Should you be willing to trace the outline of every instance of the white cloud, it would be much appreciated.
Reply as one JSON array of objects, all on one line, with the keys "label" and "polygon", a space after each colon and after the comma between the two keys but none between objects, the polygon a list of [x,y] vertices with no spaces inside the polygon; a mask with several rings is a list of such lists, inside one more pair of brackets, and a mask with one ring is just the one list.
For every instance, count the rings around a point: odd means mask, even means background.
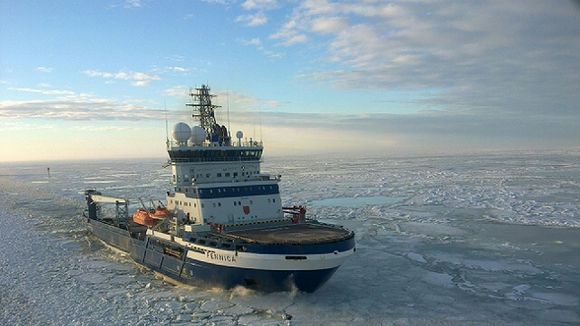
[{"label": "white cloud", "polygon": [[128,8],[138,8],[142,6],[142,0],[126,0],[125,3],[125,7]]},{"label": "white cloud", "polygon": [[170,96],[180,98],[185,98],[189,93],[190,87],[181,85],[179,85],[164,90],[164,94]]},{"label": "white cloud", "polygon": [[290,46],[295,44],[302,43],[306,42],[308,39],[305,34],[301,33],[297,26],[299,25],[296,19],[290,19],[278,32],[271,35],[270,36],[271,39],[276,39],[281,40],[283,45]]},{"label": "white cloud", "polygon": [[349,26],[345,18],[341,17],[321,17],[313,20],[312,25],[312,31],[325,34],[336,34],[342,31]]},{"label": "white cloud", "polygon": [[5,119],[13,120],[26,119],[69,120],[134,120],[163,119],[164,115],[163,111],[158,109],[152,109],[138,102],[149,103],[146,101],[142,101],[138,99],[132,99],[120,101],[113,99],[102,98],[89,93],[79,93],[69,90],[63,90],[47,88],[40,88],[40,89],[21,87],[20,88],[12,87],[7,90],[47,96],[40,99],[14,100],[4,100],[0,101],[0,120]]},{"label": "white cloud", "polygon": [[8,90],[16,91],[19,92],[34,93],[51,96],[70,96],[75,94],[73,91],[67,90],[48,89],[44,88],[39,89],[20,87],[9,87]]},{"label": "white cloud", "polygon": [[157,75],[141,72],[128,72],[124,71],[114,72],[104,72],[96,70],[86,70],[82,72],[89,77],[95,77],[99,78],[120,80],[131,81],[132,86],[141,87],[149,85],[153,81],[162,79]]},{"label": "white cloud", "polygon": [[[390,3],[379,1],[346,1],[308,0],[297,4],[284,24],[270,37],[288,46],[316,40],[316,47],[326,49],[316,61],[329,61],[334,64],[311,68],[310,78],[333,83],[337,87],[385,90],[439,90],[431,98],[423,100],[422,105],[458,111],[467,110],[483,114],[491,112],[543,112],[546,116],[556,111],[567,114],[580,114],[577,103],[580,103],[580,77],[576,72],[580,62],[580,41],[575,32],[580,29],[576,6],[567,2],[555,7],[543,1],[490,1],[486,2],[426,1],[394,1]],[[321,41],[320,33],[327,37]]]},{"label": "white cloud", "polygon": [[258,38],[253,38],[249,40],[242,40],[242,43],[245,45],[252,45],[258,47],[262,45],[262,43],[260,39]]},{"label": "white cloud", "polygon": [[226,6],[229,5],[235,1],[236,0],[200,0],[203,2],[211,4],[215,4],[222,5]]},{"label": "white cloud", "polygon": [[242,39],[240,42],[244,45],[249,46],[253,46],[260,52],[269,58],[276,59],[283,58],[284,54],[279,52],[266,49],[262,42],[260,38],[251,38],[253,39],[246,40]]},{"label": "white cloud", "polygon": [[247,26],[254,27],[264,25],[268,22],[268,18],[266,16],[263,12],[256,12],[258,13],[247,15],[241,15],[236,18],[236,22],[242,23],[246,25]]},{"label": "white cloud", "polygon": [[242,3],[241,7],[247,10],[267,10],[276,8],[278,4],[276,0],[247,0]]},{"label": "white cloud", "polygon": [[51,67],[38,66],[37,68],[36,66],[36,70],[43,73],[51,73],[54,69]]},{"label": "white cloud", "polygon": [[167,72],[168,71],[181,73],[185,73],[190,71],[190,69],[178,66],[169,66],[171,67],[166,67]]}]

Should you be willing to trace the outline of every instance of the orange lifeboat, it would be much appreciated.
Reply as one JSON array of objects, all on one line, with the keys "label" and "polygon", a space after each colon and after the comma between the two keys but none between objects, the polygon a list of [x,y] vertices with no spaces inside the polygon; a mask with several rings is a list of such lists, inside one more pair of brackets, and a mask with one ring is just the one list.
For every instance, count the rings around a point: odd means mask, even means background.
[{"label": "orange lifeboat", "polygon": [[133,221],[138,224],[144,225],[149,227],[153,227],[157,224],[159,220],[152,217],[151,215],[152,215],[148,210],[141,208],[139,208],[133,215]]},{"label": "orange lifeboat", "polygon": [[157,219],[164,219],[170,216],[170,213],[168,209],[164,207],[159,206],[153,211],[154,212],[150,214],[152,218]]}]

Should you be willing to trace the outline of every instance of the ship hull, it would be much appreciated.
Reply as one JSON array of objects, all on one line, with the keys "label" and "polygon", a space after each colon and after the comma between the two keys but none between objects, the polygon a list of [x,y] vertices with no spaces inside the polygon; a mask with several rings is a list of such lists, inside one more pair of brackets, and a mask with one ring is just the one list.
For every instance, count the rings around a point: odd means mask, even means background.
[{"label": "ship hull", "polygon": [[[310,266],[306,262],[290,261],[271,262],[267,264],[260,262],[260,254],[244,253],[239,256],[237,252],[225,252],[222,256],[219,251],[212,248],[205,249],[197,246],[195,251],[188,247],[174,242],[164,241],[146,235],[140,239],[132,236],[129,231],[89,218],[88,220],[89,228],[94,235],[106,243],[120,250],[128,253],[135,262],[152,270],[173,281],[194,286],[229,288],[241,286],[265,292],[288,291],[295,289],[306,292],[313,292],[321,286],[333,275],[347,255],[354,251],[354,239],[347,240],[336,244],[336,248],[347,249],[341,253],[345,257],[335,262],[330,262],[323,258],[324,262],[313,262]],[[265,260],[272,260],[273,254],[263,254]],[[244,254],[251,256],[254,260],[244,260]],[[301,247],[300,254],[305,254],[305,247]],[[206,250],[205,254],[200,254],[200,250]],[[221,260],[213,262],[211,258]],[[338,255],[335,249],[333,255]],[[283,252],[288,248],[281,248]]]}]

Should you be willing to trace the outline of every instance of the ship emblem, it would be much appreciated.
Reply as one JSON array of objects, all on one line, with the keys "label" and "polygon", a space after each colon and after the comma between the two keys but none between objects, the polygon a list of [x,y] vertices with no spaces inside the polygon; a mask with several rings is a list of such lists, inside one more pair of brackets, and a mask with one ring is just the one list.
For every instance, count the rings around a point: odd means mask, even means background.
[{"label": "ship emblem", "polygon": [[247,216],[250,212],[250,207],[248,206],[243,206],[243,211]]}]

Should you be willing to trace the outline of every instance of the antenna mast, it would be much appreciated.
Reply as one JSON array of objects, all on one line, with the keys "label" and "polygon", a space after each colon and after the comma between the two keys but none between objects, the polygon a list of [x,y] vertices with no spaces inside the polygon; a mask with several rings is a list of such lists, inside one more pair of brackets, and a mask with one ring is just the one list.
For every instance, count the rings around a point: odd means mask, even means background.
[{"label": "antenna mast", "polygon": [[193,112],[192,117],[199,119],[200,125],[206,132],[209,135],[213,134],[213,129],[217,124],[214,113],[214,109],[221,107],[213,104],[212,105],[211,98],[216,96],[209,93],[210,88],[203,84],[200,88],[195,88],[196,93],[190,91],[190,95],[192,99],[192,103],[187,103],[186,106],[190,106],[194,108]]},{"label": "antenna mast", "polygon": [[166,144],[167,148],[169,148],[169,144],[168,129],[168,121],[167,112],[166,101],[164,98],[164,104],[165,122],[166,140]]},{"label": "antenna mast", "polygon": [[227,126],[228,132],[228,137],[232,138],[231,137],[231,133],[230,135],[231,130],[230,121],[230,114],[229,116],[230,110],[230,102],[229,91],[228,89],[227,96],[227,118],[228,128]]}]

